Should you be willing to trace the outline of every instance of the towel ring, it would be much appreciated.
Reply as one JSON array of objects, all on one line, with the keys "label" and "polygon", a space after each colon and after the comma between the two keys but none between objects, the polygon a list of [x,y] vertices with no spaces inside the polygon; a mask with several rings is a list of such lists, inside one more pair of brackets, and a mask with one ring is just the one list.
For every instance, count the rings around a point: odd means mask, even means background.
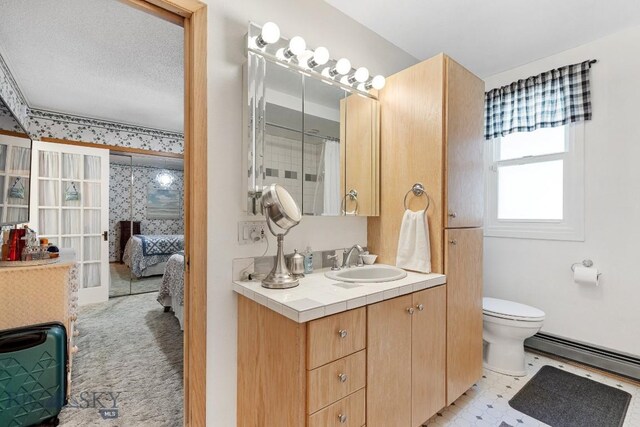
[{"label": "towel ring", "polygon": [[[351,189],[345,196],[342,200],[341,205],[341,210],[342,214],[347,215],[357,215],[359,207],[357,190],[353,189]],[[347,198],[355,202],[356,205],[354,210],[350,212],[346,212],[346,202]]]},{"label": "towel ring", "polygon": [[405,210],[409,209],[407,205],[407,198],[411,192],[415,195],[413,196],[419,197],[423,195],[425,195],[427,199],[427,205],[424,210],[425,214],[426,213],[430,205],[430,199],[424,188],[423,184],[419,183],[415,183],[409,191],[405,194],[404,198],[404,202],[403,202]]}]

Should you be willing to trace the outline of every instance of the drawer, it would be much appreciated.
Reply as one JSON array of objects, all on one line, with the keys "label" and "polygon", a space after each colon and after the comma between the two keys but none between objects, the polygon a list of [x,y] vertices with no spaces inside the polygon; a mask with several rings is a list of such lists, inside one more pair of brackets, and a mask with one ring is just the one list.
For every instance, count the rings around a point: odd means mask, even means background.
[{"label": "drawer", "polygon": [[307,369],[313,369],[336,360],[365,348],[366,344],[366,309],[363,307],[308,322],[307,339]]},{"label": "drawer", "polygon": [[360,389],[365,387],[366,381],[366,349],[308,372],[307,391],[308,413],[312,414],[321,409],[351,394]]},{"label": "drawer", "polygon": [[322,410],[310,416],[309,417],[308,427],[362,427],[365,423],[365,388],[354,393]]}]

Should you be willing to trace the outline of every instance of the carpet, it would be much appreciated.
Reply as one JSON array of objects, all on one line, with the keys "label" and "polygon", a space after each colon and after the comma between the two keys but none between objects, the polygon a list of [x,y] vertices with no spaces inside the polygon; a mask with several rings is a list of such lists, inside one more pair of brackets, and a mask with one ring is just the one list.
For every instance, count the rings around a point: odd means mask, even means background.
[{"label": "carpet", "polygon": [[171,313],[165,313],[155,299],[155,292],[112,299],[107,302],[81,307],[78,316],[78,328],[81,336],[75,338],[79,351],[73,358],[71,399],[60,415],[60,426],[183,426],[183,353],[182,334],[177,318]]},{"label": "carpet", "polygon": [[622,426],[632,396],[624,391],[547,365],[542,367],[538,372],[509,402],[511,407],[553,427],[582,427],[587,426],[610,427],[618,427]]}]

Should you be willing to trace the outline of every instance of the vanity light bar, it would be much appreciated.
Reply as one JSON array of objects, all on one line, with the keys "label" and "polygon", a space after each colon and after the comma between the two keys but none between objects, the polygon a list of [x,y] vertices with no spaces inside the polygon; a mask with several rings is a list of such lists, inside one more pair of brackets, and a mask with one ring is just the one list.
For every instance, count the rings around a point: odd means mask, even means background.
[{"label": "vanity light bar", "polygon": [[[353,68],[351,62],[346,58],[331,61],[328,49],[324,47],[318,47],[314,50],[309,50],[304,39],[298,35],[288,40],[281,36],[279,27],[272,22],[268,22],[261,27],[250,23],[248,41],[248,50],[264,57],[280,65],[297,70],[303,74],[316,76],[326,83],[338,86],[347,91],[361,94],[369,97],[376,98],[368,91],[372,89],[379,90],[385,86],[385,79],[383,75],[370,76],[369,70],[365,67]],[[256,35],[251,35],[253,28],[260,29],[260,33]]]}]

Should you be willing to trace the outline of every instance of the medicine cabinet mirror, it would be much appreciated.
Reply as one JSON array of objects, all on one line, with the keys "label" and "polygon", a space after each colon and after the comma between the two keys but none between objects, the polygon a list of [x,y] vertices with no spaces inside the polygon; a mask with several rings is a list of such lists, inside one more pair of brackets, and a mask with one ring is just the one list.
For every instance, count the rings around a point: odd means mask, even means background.
[{"label": "medicine cabinet mirror", "polygon": [[377,216],[379,212],[379,101],[373,96],[367,97],[357,93],[350,93],[338,86],[329,84],[323,80],[305,73],[294,66],[286,67],[264,55],[249,51],[245,72],[245,157],[248,188],[247,197],[249,214],[261,214],[259,199],[265,186],[276,183],[281,185],[289,191],[305,215],[324,216],[356,215],[363,216]]}]

